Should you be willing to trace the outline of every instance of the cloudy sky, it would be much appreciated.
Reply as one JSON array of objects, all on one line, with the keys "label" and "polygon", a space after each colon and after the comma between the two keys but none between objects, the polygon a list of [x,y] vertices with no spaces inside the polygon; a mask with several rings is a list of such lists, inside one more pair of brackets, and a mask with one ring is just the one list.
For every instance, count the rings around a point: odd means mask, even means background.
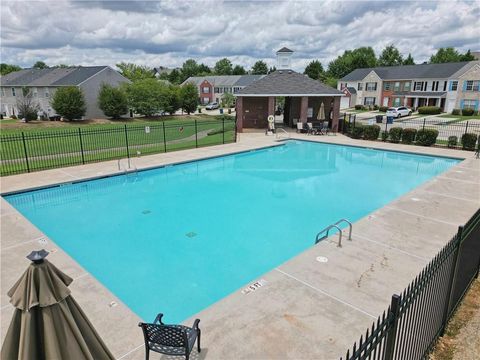
[{"label": "cloudy sky", "polygon": [[1,62],[30,66],[39,59],[49,64],[112,65],[122,61],[133,62],[144,65],[176,67],[189,57],[212,66],[218,58],[226,57],[248,68],[258,59],[263,59],[270,65],[275,65],[274,51],[285,45],[295,51],[293,69],[302,70],[311,59],[319,59],[324,65],[347,49],[371,45],[378,54],[385,45],[393,43],[406,55],[410,51],[417,62],[425,61],[439,47],[453,46],[461,51],[480,50],[480,1],[324,1],[281,2],[251,1],[104,1],[55,0],[45,1],[1,0]]}]

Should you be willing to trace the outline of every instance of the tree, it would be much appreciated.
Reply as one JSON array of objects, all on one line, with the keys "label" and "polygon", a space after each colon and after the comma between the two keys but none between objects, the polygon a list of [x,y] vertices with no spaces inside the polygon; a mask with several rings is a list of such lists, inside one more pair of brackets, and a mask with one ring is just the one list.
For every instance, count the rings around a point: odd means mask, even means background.
[{"label": "tree", "polygon": [[407,57],[403,61],[403,65],[415,65],[414,59],[413,58],[410,52]]},{"label": "tree", "polygon": [[445,63],[452,62],[469,61],[476,60],[471,54],[469,49],[464,55],[460,53],[452,47],[448,47],[446,48],[439,48],[436,54],[432,55],[430,59],[430,63]]},{"label": "tree", "polygon": [[0,66],[0,75],[5,75],[9,73],[21,70],[23,69],[19,66],[11,64],[1,63]]},{"label": "tree", "polygon": [[245,75],[246,73],[246,72],[243,66],[239,65],[235,65],[235,66],[232,71],[232,74],[235,75]]},{"label": "tree", "polygon": [[198,74],[199,70],[199,66],[196,61],[192,59],[187,59],[183,64],[181,70],[181,79],[180,83],[184,82],[186,80],[190,77],[196,76]]},{"label": "tree", "polygon": [[275,66],[271,67],[270,66],[268,73],[269,74],[275,72],[277,70]]},{"label": "tree", "polygon": [[122,62],[116,65],[120,70],[120,72],[123,76],[127,78],[133,82],[145,79],[151,79],[155,78],[154,72],[151,68],[144,66],[137,65],[133,63],[128,63]]},{"label": "tree", "polygon": [[177,69],[173,69],[168,75],[167,77],[169,82],[173,84],[179,84],[183,82],[182,78],[182,74]]},{"label": "tree", "polygon": [[33,66],[34,69],[44,69],[48,68],[48,67],[45,62],[41,61],[37,61]]},{"label": "tree", "polygon": [[320,80],[323,79],[324,75],[324,70],[322,64],[317,60],[312,60],[306,67],[304,71],[304,75],[305,74],[312,79],[316,80]]},{"label": "tree", "polygon": [[263,61],[261,60],[259,60],[253,65],[251,73],[254,75],[258,75],[267,74],[268,72],[268,68],[267,64]]},{"label": "tree", "polygon": [[192,83],[187,83],[181,87],[179,92],[180,96],[181,108],[189,114],[195,111],[198,105],[198,100],[199,96],[197,86]]},{"label": "tree", "polygon": [[142,79],[125,86],[125,90],[129,107],[136,113],[145,116],[151,116],[161,112],[166,106],[165,95],[165,89],[166,85],[155,79]]},{"label": "tree", "polygon": [[229,108],[232,108],[234,104],[235,100],[235,98],[233,94],[229,93],[224,93],[222,97],[222,106]]},{"label": "tree", "polygon": [[86,105],[83,93],[81,89],[75,86],[69,86],[65,87],[61,87],[56,90],[52,98],[51,103],[52,108],[54,109],[56,113],[69,120],[78,119],[85,115],[86,109]]},{"label": "tree", "polygon": [[342,55],[338,57],[334,60],[329,63],[328,68],[328,77],[339,78],[343,77],[354,70],[360,68],[367,68],[376,66],[377,60],[374,51],[371,47],[362,47],[352,50],[346,50]]},{"label": "tree", "polygon": [[18,111],[19,118],[23,118],[26,122],[37,119],[37,113],[40,109],[39,105],[33,98],[33,94],[30,88],[26,87],[23,87],[20,96],[16,96],[16,103]]},{"label": "tree", "polygon": [[116,119],[120,118],[124,114],[128,113],[128,108],[127,97],[122,89],[106,84],[102,84],[99,92],[98,99],[97,98],[99,108],[103,111],[106,116]]},{"label": "tree", "polygon": [[217,61],[214,67],[214,73],[217,75],[231,75],[233,71],[232,64],[230,60],[226,58],[220,59],[222,60]]},{"label": "tree", "polygon": [[180,97],[180,87],[175,85],[169,85],[169,86],[165,88],[164,93],[165,100],[164,101],[164,108],[163,110],[167,112],[171,115],[173,115],[176,111],[180,109],[182,105]]},{"label": "tree", "polygon": [[206,65],[202,63],[198,67],[197,74],[195,75],[204,75],[209,74],[211,73],[211,69]]},{"label": "tree", "polygon": [[395,66],[402,65],[403,63],[403,58],[398,49],[392,44],[385,47],[385,48],[378,59],[377,65],[380,66]]}]

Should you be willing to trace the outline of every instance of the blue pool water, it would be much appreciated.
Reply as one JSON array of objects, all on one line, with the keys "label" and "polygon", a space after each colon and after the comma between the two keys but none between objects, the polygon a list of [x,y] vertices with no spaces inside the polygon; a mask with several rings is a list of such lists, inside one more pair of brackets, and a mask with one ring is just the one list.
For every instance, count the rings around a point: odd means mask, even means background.
[{"label": "blue pool water", "polygon": [[6,196],[10,203],[114,293],[145,321],[152,321],[158,312],[165,313],[168,321],[180,322],[313,245],[316,233],[342,217],[355,221],[446,170],[459,160],[306,142],[290,141],[283,146],[140,172],[136,175],[112,177]]}]

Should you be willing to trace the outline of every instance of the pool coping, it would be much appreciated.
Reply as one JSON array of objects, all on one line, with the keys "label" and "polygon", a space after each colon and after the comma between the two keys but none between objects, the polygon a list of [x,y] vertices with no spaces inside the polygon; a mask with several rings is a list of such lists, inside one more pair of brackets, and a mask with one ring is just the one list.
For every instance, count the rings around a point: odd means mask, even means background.
[{"label": "pool coping", "polygon": [[[137,315],[131,316],[133,312],[118,299],[96,279],[82,268],[83,273],[77,277],[74,277],[79,281],[74,281],[73,286],[77,286],[76,283],[79,283],[78,288],[84,290],[85,283],[88,282],[90,287],[95,287],[96,292],[92,293],[88,291],[77,298],[79,291],[73,290],[73,294],[81,304],[82,303],[87,305],[84,309],[99,331],[107,340],[107,344],[111,347],[116,341],[112,340],[114,336],[118,336],[118,333],[110,336],[107,329],[110,322],[113,326],[113,322],[109,314],[104,321],[96,319],[96,315],[104,315],[104,313],[110,311],[104,309],[99,312],[97,308],[99,304],[91,304],[92,301],[98,303],[99,296],[103,299],[106,297],[115,299],[119,302],[118,307],[114,308],[124,315],[121,317],[123,321],[136,324]],[[216,302],[200,312],[197,316],[201,318],[206,327],[203,333],[207,346],[210,346],[208,357],[216,358],[221,357],[225,358],[227,349],[222,353],[222,344],[216,345],[213,339],[219,337],[219,331],[223,332],[226,330],[221,325],[217,324],[217,326],[209,325],[209,322],[213,324],[215,323],[215,318],[230,311],[229,306],[225,309],[225,304],[232,304],[238,303],[239,290]],[[291,281],[290,286],[294,287],[297,291],[315,291],[301,284],[302,283],[291,278],[287,279],[288,278],[281,273],[288,273],[284,267],[293,266],[293,268],[300,266],[302,266],[303,257],[310,253],[322,250],[328,251],[331,246],[330,242],[323,243],[312,247],[290,259],[285,263],[280,265],[275,269],[274,269],[258,278],[264,277],[269,279],[269,284],[258,291],[250,298],[265,296],[264,294],[274,291],[276,286],[280,286],[286,281]],[[219,155],[205,156],[198,158],[192,158],[182,161],[173,161],[160,165],[155,165],[141,168],[137,171],[149,170],[174,165],[188,163],[200,160],[206,160],[221,156],[232,155],[240,153],[245,153],[259,149],[272,147],[281,145],[281,143],[273,143],[274,139],[263,136],[259,136],[255,141],[259,140],[257,144],[253,144],[251,148],[232,152],[227,152]],[[143,358],[143,345],[140,334],[137,328],[133,326],[128,329],[122,329],[126,332],[122,335],[129,337],[129,341],[132,341],[128,351],[120,350],[119,345],[113,345],[114,351],[120,358],[127,359],[138,359]],[[335,143],[329,141],[343,141],[350,142],[350,139],[344,139],[340,136],[334,137],[321,137],[313,139],[307,139],[299,135],[292,134],[291,140],[296,140],[312,142],[318,142],[335,145],[350,146],[361,148],[371,148],[382,151],[388,151],[388,149],[380,148],[382,147],[371,146],[376,144],[368,142],[368,146],[364,146],[365,140],[356,140],[361,144],[341,143]],[[458,150],[450,150],[461,157],[443,156],[436,154],[427,154],[420,152],[405,151],[400,149],[390,149],[390,151],[397,152],[401,152],[418,155],[450,158],[452,159],[463,160],[449,169],[452,169],[469,160],[468,155],[472,156],[473,152],[464,152],[458,153]],[[113,176],[123,175],[125,173],[112,171],[109,175],[83,177],[73,181],[68,181],[58,182],[54,184],[50,184],[50,187],[74,182],[80,182]],[[53,254],[52,258],[56,257],[66,264],[68,264],[76,267],[76,271],[81,267],[72,259],[66,254],[60,254],[64,251],[60,249],[57,254]],[[25,222],[30,223],[25,218],[14,209],[12,211],[2,215],[2,222],[4,217],[12,215],[19,218],[19,220],[23,225]],[[45,185],[40,185],[38,186],[2,193],[2,195],[35,190],[45,188]],[[242,352],[244,350],[236,349],[238,357],[243,357],[249,355]],[[8,305],[2,304],[2,315],[9,311]],[[391,207],[391,202],[384,207],[373,213],[380,213],[386,208]],[[44,173],[45,171],[27,174],[32,177]],[[363,328],[364,318],[362,321],[359,317],[357,323],[361,323],[358,328]],[[358,339],[351,339],[347,337],[348,339],[345,344],[351,345],[351,342]],[[83,168],[91,165],[96,166],[102,163],[96,163],[80,166]],[[301,276],[291,275],[295,278],[299,279],[305,283],[308,283],[302,279]],[[355,238],[355,227],[354,230],[354,241],[362,241],[361,237]],[[292,294],[291,291],[284,295],[289,299]],[[401,199],[405,197],[411,196],[409,191],[409,193],[402,195]],[[354,227],[358,223],[360,223],[366,219],[362,219],[354,223]],[[253,307],[260,307],[264,305],[249,304]],[[18,249],[22,248],[25,243],[18,244]],[[315,296],[310,293],[305,293],[305,296]],[[445,234],[441,234],[445,237],[445,242],[449,240]],[[268,304],[270,300],[268,298],[263,300]],[[18,277],[20,273],[15,273],[13,277]],[[246,137],[248,139],[249,135],[242,134],[242,137]],[[14,255],[24,256],[23,252]],[[317,332],[321,334],[322,330],[317,328]],[[205,357],[205,352],[202,352],[201,358]],[[478,171],[475,167],[472,167],[472,171]],[[245,319],[242,318],[236,319],[241,322]],[[355,327],[352,333],[357,334]],[[392,144],[394,148],[400,144]],[[352,317],[355,318],[355,313],[351,313]],[[285,279],[279,279],[279,277],[285,276]],[[250,340],[254,345],[256,340]],[[148,157],[155,157],[155,155],[148,155]],[[392,211],[391,209],[386,209],[387,212]],[[264,142],[268,142],[268,145],[265,146]],[[431,149],[420,148],[423,150],[429,150]],[[413,191],[415,191],[420,187],[416,187]],[[339,349],[345,346],[337,346]],[[350,311],[347,306],[346,312]],[[2,198],[2,205],[5,200]],[[221,148],[219,152],[224,152]],[[294,292],[292,296],[297,296]],[[369,244],[368,242],[364,242],[364,244]],[[267,313],[269,308],[265,309]],[[468,168],[462,167],[463,170]],[[54,242],[50,243],[55,246]],[[69,169],[75,170],[73,167]],[[101,292],[101,296],[97,294]],[[245,318],[249,317],[245,314]],[[253,134],[252,138],[256,136]],[[227,348],[226,344],[223,345]],[[168,153],[170,156],[172,153]],[[125,346],[120,347],[125,348]]]}]

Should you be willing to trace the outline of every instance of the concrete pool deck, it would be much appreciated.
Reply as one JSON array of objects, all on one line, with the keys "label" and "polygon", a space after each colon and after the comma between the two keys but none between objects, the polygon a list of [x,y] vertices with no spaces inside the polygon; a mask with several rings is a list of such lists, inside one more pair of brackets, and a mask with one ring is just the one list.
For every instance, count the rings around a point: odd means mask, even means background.
[{"label": "concrete pool deck", "polygon": [[[403,290],[442,247],[480,206],[480,160],[474,158],[473,152],[356,140],[341,136],[312,136],[291,134],[292,138],[382,149],[461,158],[465,160],[410,192],[354,223],[352,242],[344,237],[342,249],[336,246],[336,235],[317,245],[310,248],[257,279],[264,279],[263,286],[245,295],[240,289],[197,314],[185,323],[190,324],[196,316],[201,319],[202,339],[202,351],[199,358],[215,359],[234,359],[298,358],[338,359],[389,305],[391,295]],[[53,242],[46,237],[2,198],[0,203],[1,215],[1,274],[0,295],[2,344],[13,310],[6,293],[30,262],[25,257],[30,251],[44,248],[51,252],[48,259],[76,280],[71,284],[72,294],[82,307],[114,355],[120,359],[144,359],[143,335],[137,325],[140,319],[114,295]],[[74,167],[56,169],[1,178],[2,193],[118,173],[117,160]],[[256,132],[240,134],[239,143],[146,156],[133,160],[138,169],[221,155],[279,144],[272,138]],[[316,257],[327,257],[329,262],[318,262]],[[152,353],[151,359],[160,359],[161,355]],[[194,350],[192,358],[198,358]],[[168,312],[164,318],[168,323]]]}]

